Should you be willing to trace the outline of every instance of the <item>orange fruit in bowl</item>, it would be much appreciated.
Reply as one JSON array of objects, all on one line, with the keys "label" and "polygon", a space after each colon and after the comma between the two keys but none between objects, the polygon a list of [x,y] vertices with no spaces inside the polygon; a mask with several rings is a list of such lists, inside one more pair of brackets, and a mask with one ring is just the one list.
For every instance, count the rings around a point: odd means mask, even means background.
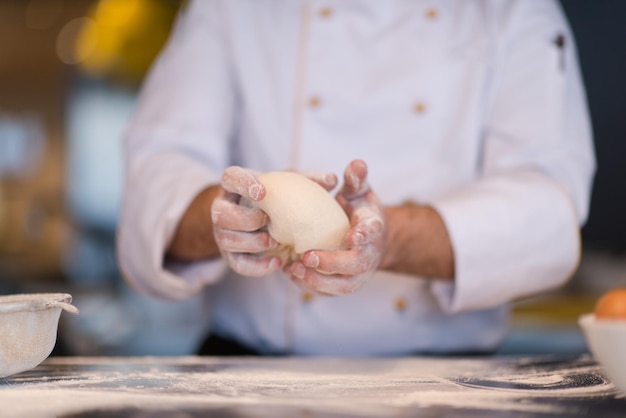
[{"label": "orange fruit in bowl", "polygon": [[601,320],[622,320],[626,321],[626,288],[617,288],[606,293],[597,301],[595,308],[595,318]]}]

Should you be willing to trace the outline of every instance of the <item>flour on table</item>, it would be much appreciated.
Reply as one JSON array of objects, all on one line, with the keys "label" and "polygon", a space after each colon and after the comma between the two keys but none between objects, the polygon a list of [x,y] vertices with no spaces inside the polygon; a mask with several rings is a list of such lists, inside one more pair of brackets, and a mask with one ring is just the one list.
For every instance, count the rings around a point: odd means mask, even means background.
[{"label": "flour on table", "polygon": [[[569,404],[581,397],[605,397],[615,395],[615,388],[603,378],[600,368],[586,359],[570,369],[520,368],[512,361],[501,361],[425,358],[363,360],[298,358],[266,359],[237,358],[227,359],[187,357],[183,358],[132,358],[128,359],[68,358],[49,359],[37,369],[0,381],[0,403],[3,417],[54,417],[105,408],[109,410],[132,408],[162,411],[201,410],[216,410],[220,408],[237,411],[238,416],[290,416],[288,412],[302,409],[324,413],[367,417],[418,412],[428,408],[458,408],[466,410],[500,410],[534,413],[569,413]],[[576,383],[568,387],[568,382],[588,375],[594,382],[578,387]],[[572,400],[556,404],[544,401],[557,397]]]}]

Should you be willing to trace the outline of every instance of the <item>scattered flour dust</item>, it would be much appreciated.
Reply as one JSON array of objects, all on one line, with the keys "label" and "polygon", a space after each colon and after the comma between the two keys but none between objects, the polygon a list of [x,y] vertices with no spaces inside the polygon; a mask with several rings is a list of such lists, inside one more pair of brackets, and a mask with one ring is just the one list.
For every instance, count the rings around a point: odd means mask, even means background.
[{"label": "scattered flour dust", "polygon": [[[399,415],[433,407],[437,407],[537,413],[567,413],[566,403],[545,402],[545,399],[614,396],[616,391],[611,384],[600,379],[590,386],[572,387],[561,384],[576,375],[598,375],[600,368],[591,362],[551,371],[539,368],[515,368],[512,360],[416,358],[363,360],[296,358],[268,359],[237,358],[227,359],[188,357],[178,358],[51,358],[35,369],[0,381],[0,407],[2,418],[57,417],[102,409],[112,411],[130,408],[160,411],[203,410],[225,408],[237,412],[239,416],[293,416],[288,413],[305,410],[365,417]],[[481,382],[497,385],[493,387],[481,386]]]}]

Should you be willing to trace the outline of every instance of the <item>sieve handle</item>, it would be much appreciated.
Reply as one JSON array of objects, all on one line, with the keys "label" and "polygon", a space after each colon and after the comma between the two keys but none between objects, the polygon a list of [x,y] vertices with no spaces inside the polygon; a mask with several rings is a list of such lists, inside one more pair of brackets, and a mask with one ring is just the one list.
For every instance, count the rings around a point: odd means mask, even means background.
[{"label": "sieve handle", "polygon": [[47,304],[47,307],[52,308],[60,308],[70,313],[74,314],[78,314],[79,312],[78,308],[77,308],[73,305],[69,303],[58,301],[52,301]]}]

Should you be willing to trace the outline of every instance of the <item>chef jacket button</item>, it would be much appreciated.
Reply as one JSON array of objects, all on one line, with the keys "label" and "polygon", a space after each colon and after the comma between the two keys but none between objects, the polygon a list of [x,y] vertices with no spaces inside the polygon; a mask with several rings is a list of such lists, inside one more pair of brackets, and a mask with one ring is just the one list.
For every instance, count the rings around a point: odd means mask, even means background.
[{"label": "chef jacket button", "polygon": [[308,105],[309,103],[309,107],[314,108],[318,108],[321,104],[321,99],[317,96],[312,96],[309,100]]},{"label": "chef jacket button", "polygon": [[394,304],[396,311],[401,312],[405,311],[407,307],[407,303],[406,299],[402,298],[397,298],[399,299],[396,299]]},{"label": "chef jacket button", "polygon": [[420,102],[416,102],[413,106],[413,111],[417,114],[422,114],[426,112],[426,105],[424,102],[418,101]]},{"label": "chef jacket button", "polygon": [[439,13],[437,9],[432,7],[427,9],[425,15],[427,19],[431,20],[435,20],[439,17]]},{"label": "chef jacket button", "polygon": [[309,302],[313,299],[313,294],[310,292],[306,291],[301,294],[301,298],[302,302],[308,303]]},{"label": "chef jacket button", "polygon": [[333,9],[329,7],[325,7],[320,10],[319,15],[323,18],[330,18],[333,14]]}]

